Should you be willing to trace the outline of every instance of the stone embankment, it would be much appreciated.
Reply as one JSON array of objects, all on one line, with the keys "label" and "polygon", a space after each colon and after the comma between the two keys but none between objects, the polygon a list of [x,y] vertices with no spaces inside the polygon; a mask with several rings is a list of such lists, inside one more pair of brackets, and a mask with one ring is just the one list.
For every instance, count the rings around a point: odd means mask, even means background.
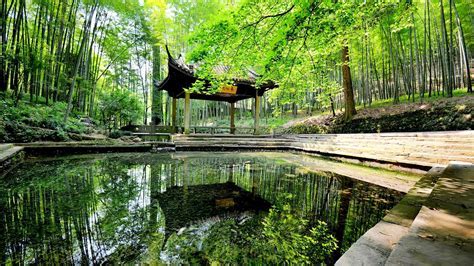
[{"label": "stone embankment", "polygon": [[0,171],[2,171],[7,168],[13,165],[17,162],[22,160],[23,154],[23,147],[15,146],[12,144],[0,144]]},{"label": "stone embankment", "polygon": [[415,168],[427,171],[433,167],[441,165],[446,165],[451,161],[460,161],[474,163],[474,131],[455,131],[453,132],[394,133],[366,134],[322,134],[300,135],[264,136],[244,135],[173,135],[170,141],[151,141],[136,143],[67,142],[38,142],[14,145],[10,144],[2,144],[0,151],[0,165],[7,165],[16,154],[22,151],[33,154],[37,153],[46,154],[90,153],[107,152],[133,152],[162,151],[191,151],[278,150],[285,151],[292,150],[319,154],[331,157],[347,158],[362,161],[369,161],[392,165],[397,165],[408,168]]},{"label": "stone embankment", "polygon": [[421,179],[417,183],[397,205],[376,225],[368,231],[355,243],[348,250],[336,263],[336,265],[455,265],[471,265],[474,260],[474,165],[470,163],[452,162],[446,167],[434,167]]},{"label": "stone embankment", "polygon": [[176,135],[171,138],[177,150],[236,150],[240,149],[271,150],[293,150],[320,154],[334,157],[344,157],[353,159],[373,161],[398,165],[410,168],[419,168],[427,171],[435,166],[446,165],[451,161],[461,161],[474,163],[474,131],[455,131],[451,132],[394,133],[342,134],[283,135],[278,137],[266,136],[267,137],[218,135],[213,136],[205,135]]}]

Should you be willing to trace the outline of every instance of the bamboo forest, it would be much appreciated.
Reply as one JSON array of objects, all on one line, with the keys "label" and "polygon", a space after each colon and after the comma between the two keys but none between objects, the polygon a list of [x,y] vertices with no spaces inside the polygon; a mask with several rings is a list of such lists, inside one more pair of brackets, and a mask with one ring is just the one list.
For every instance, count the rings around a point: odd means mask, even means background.
[{"label": "bamboo forest", "polygon": [[471,265],[474,260],[474,93],[474,3],[470,0],[29,0],[2,0],[0,10],[0,265],[88,265],[111,264],[183,265]]}]

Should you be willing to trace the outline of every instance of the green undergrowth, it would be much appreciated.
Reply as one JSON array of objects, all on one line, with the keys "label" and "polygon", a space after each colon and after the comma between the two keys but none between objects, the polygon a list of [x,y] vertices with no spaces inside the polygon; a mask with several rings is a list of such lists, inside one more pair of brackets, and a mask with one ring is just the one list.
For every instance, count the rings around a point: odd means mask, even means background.
[{"label": "green undergrowth", "polygon": [[31,103],[25,100],[20,100],[17,104],[9,97],[5,95],[0,95],[0,143],[17,142],[48,141],[65,141],[70,140],[72,134],[85,134],[90,133],[92,129],[80,120],[80,116],[76,114],[72,114],[68,120],[64,123],[64,114],[67,107],[65,103],[59,102],[47,105],[44,103]]}]

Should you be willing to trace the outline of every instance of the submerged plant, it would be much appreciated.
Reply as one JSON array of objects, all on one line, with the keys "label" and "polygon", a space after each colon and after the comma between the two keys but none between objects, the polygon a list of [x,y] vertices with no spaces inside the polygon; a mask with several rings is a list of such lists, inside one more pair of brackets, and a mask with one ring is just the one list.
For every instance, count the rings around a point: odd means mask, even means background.
[{"label": "submerged plant", "polygon": [[320,221],[316,221],[316,227],[309,228],[308,220],[298,216],[293,213],[289,201],[293,195],[288,195],[283,198],[283,202],[270,210],[268,215],[262,220],[264,241],[259,243],[264,251],[260,256],[265,262],[278,263],[285,262],[290,263],[305,264],[322,261],[334,251],[337,247],[337,241],[329,232],[326,223]]},{"label": "submerged plant", "polygon": [[[315,227],[310,227],[308,220],[294,214],[289,203],[290,196],[285,196],[277,205],[270,209],[268,213],[260,213],[248,219],[241,220],[237,219],[226,219],[216,222],[203,233],[202,245],[177,245],[180,247],[167,249],[166,253],[181,262],[187,261],[191,262],[202,261],[212,264],[268,264],[281,264],[282,262],[292,264],[310,264],[323,261],[337,248],[337,241],[329,232],[327,225],[321,221],[316,221]],[[175,247],[177,243],[193,243],[193,239],[186,239],[195,237],[190,227],[190,232],[175,234],[170,239],[173,244],[168,243],[167,247]]]}]

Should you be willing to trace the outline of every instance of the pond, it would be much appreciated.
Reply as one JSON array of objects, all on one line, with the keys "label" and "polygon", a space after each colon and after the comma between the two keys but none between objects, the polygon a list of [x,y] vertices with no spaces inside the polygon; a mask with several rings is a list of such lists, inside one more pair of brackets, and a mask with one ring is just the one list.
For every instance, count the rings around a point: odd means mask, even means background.
[{"label": "pond", "polygon": [[0,264],[95,264],[124,262],[129,263],[178,264],[185,263],[208,264],[215,262],[234,264],[321,261],[331,263],[364,233],[378,222],[402,197],[403,193],[328,172],[311,172],[296,164],[262,153],[184,153],[154,154],[148,153],[81,155],[52,158],[30,159],[5,175],[0,184]]}]

